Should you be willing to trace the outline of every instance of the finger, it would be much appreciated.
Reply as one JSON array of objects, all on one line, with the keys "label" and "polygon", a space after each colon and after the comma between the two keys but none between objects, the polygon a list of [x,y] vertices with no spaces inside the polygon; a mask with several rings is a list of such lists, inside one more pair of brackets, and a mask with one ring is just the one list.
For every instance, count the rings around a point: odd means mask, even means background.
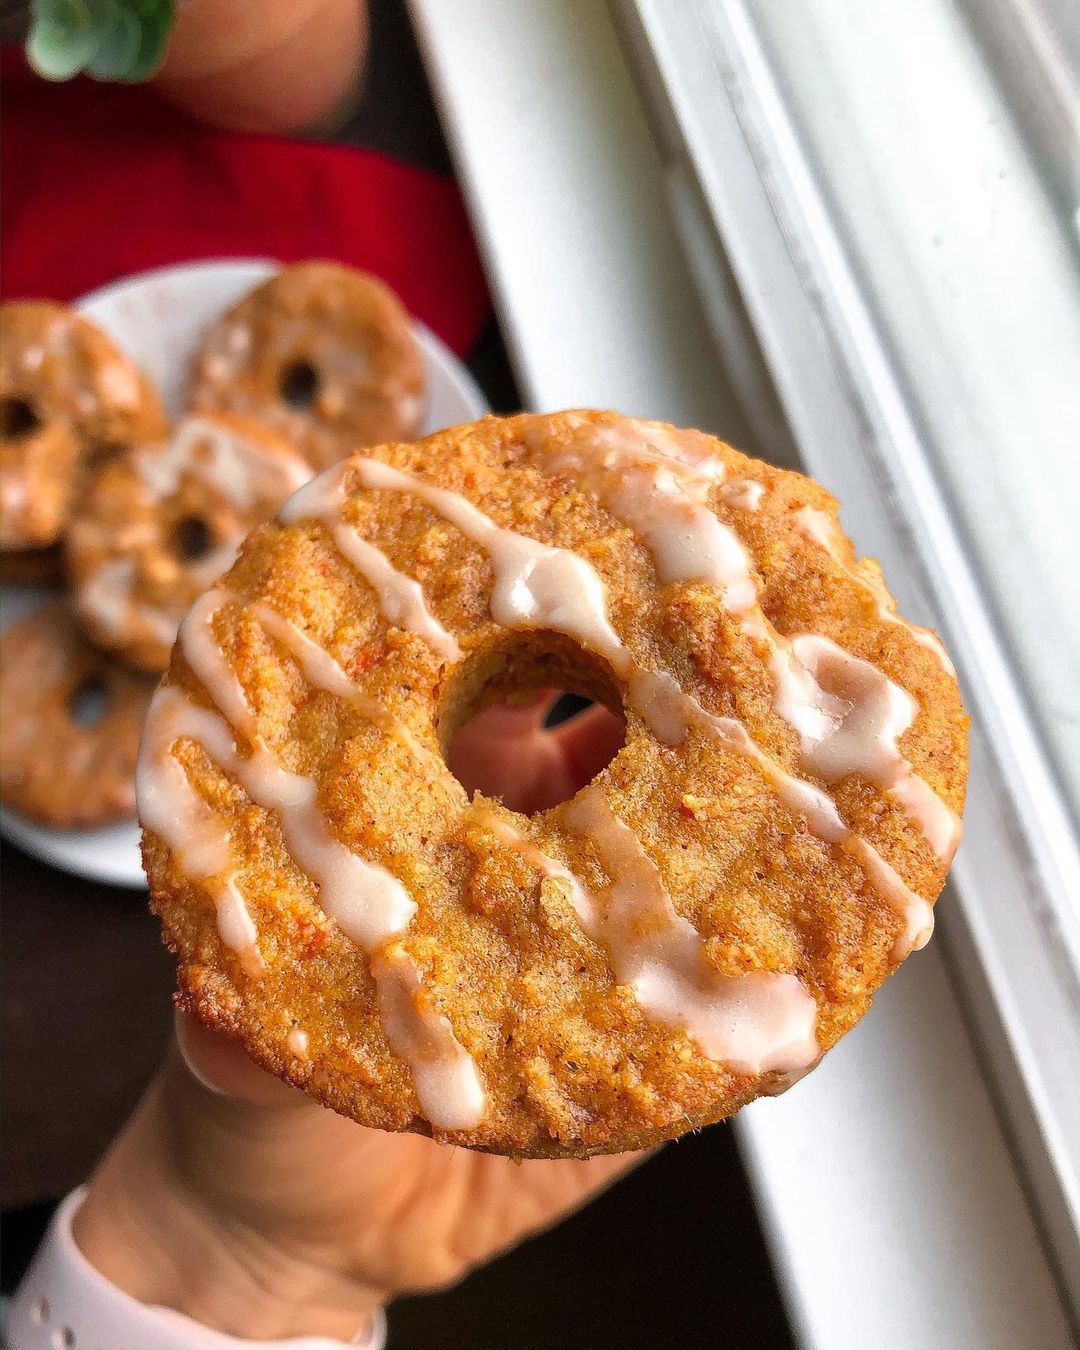
[{"label": "finger", "polygon": [[530,797],[532,785],[544,765],[553,761],[552,746],[542,724],[557,695],[554,691],[544,690],[527,706],[497,705],[486,710],[459,731],[448,750],[447,762],[451,770],[466,789],[502,798],[518,809],[533,809],[519,804]]},{"label": "finger", "polygon": [[543,728],[549,715],[562,696],[558,689],[542,688],[535,691],[533,701],[524,707],[530,718],[532,727]]},{"label": "finger", "polygon": [[545,688],[524,693],[520,699],[498,703],[486,708],[470,721],[459,731],[457,740],[466,737],[475,742],[502,740],[509,736],[525,736],[543,727],[547,717],[561,696],[557,690]]},{"label": "finger", "polygon": [[266,1072],[254,1063],[237,1040],[207,1027],[195,1018],[178,1010],[174,1018],[176,1040],[181,1059],[193,1077],[206,1089],[215,1095],[262,1107],[301,1106],[309,1104],[301,1092]]},{"label": "finger", "polygon": [[525,710],[502,706],[488,710],[457,735],[447,757],[449,766],[466,789],[502,799],[509,808],[529,813],[548,808],[570,797],[602,769],[622,747],[625,735],[625,721],[598,704],[547,731],[542,726],[545,704],[550,708],[556,700],[547,698]]},{"label": "finger", "polygon": [[507,755],[504,749],[491,763],[488,781],[498,785],[496,792],[508,807],[530,814],[549,809],[571,798],[609,763],[624,743],[625,727],[622,719],[600,706],[594,706],[570,721],[550,731],[538,731],[515,745],[515,755]]},{"label": "finger", "polygon": [[557,747],[564,769],[564,785],[571,795],[595,777],[615,756],[625,742],[625,721],[602,705],[595,704],[570,720],[551,730],[548,734]]}]

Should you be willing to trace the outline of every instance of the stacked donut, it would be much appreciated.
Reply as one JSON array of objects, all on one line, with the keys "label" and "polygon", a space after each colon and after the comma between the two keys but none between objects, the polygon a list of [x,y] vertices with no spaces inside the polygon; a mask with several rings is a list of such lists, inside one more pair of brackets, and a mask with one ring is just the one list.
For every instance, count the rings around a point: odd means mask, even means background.
[{"label": "stacked donut", "polygon": [[135,815],[134,775],[139,735],[155,677],[164,669],[183,614],[231,564],[244,537],[319,469],[367,444],[416,435],[424,412],[424,366],[406,313],[395,295],[374,278],[333,263],[310,262],[284,268],[229,310],[205,336],[188,381],[188,411],[171,425],[154,384],[106,333],[72,309],[48,302],[14,302],[0,307],[0,574],[6,582],[67,582],[68,592],[5,630],[0,674],[1,800],[24,815],[57,828],[100,825]]}]

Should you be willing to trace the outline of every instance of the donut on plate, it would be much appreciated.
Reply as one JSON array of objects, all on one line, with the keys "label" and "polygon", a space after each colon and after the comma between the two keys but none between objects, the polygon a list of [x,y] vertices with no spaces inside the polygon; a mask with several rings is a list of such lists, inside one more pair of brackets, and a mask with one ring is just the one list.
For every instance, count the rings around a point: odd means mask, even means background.
[{"label": "donut on plate", "polygon": [[80,467],[89,455],[137,437],[158,435],[165,424],[159,399],[150,383],[104,332],[70,309],[42,300],[0,305],[0,548],[3,552],[44,548],[55,543],[63,530],[75,492]]},{"label": "donut on plate", "polygon": [[183,420],[167,441],[131,446],[102,462],[92,474],[71,518],[65,546],[76,612],[91,637],[139,669],[158,672],[166,665],[180,619],[197,595],[229,568],[246,533],[274,513],[288,495],[311,476],[307,464],[274,433],[250,419],[226,414],[208,414]]},{"label": "donut on plate", "polygon": [[153,687],[150,681],[134,674],[90,644],[79,631],[66,604],[56,601],[5,629],[0,644],[0,721],[3,727],[3,752],[0,756],[0,799],[26,816],[57,828],[96,826],[135,815],[135,765],[141,727]]},{"label": "donut on plate", "polygon": [[[836,522],[836,501],[812,480],[749,459],[707,435],[605,413],[574,412],[483,421],[356,455],[313,480],[248,540],[231,572],[191,609],[147,720],[137,785],[152,903],[178,956],[182,1003],[205,1022],[237,1036],[257,1062],[358,1122],[518,1156],[576,1156],[638,1148],[719,1119],[802,1075],[866,1012],[875,989],[931,933],[933,908],[959,837],[968,727],[953,672],[936,636],[899,618],[873,564],[858,562]],[[464,790],[445,764],[455,734],[479,709],[530,688],[574,689],[625,717],[625,745],[571,800],[528,816]]]},{"label": "donut on plate", "polygon": [[194,409],[219,409],[252,414],[279,430],[317,468],[324,468],[362,446],[412,437],[421,427],[425,404],[424,363],[407,313],[395,294],[374,276],[331,262],[306,262],[284,267],[229,310],[207,335],[194,366],[190,400]]}]

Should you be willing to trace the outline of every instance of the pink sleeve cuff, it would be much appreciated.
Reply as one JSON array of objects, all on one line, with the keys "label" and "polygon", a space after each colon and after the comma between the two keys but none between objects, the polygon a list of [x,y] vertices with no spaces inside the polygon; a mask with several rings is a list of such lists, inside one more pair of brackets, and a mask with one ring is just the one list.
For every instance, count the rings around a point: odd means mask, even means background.
[{"label": "pink sleeve cuff", "polygon": [[[83,1198],[83,1188],[73,1192],[60,1204],[46,1235],[10,1305],[4,1329],[4,1344],[12,1350],[64,1350],[68,1346],[91,1349],[123,1346],[151,1350],[344,1350],[346,1343],[317,1336],[270,1341],[255,1341],[226,1335],[204,1327],[174,1310],[142,1304],[110,1283],[81,1253],[72,1236],[71,1221]],[[385,1315],[379,1309],[368,1332],[348,1343],[352,1350],[383,1350],[386,1338]]]}]

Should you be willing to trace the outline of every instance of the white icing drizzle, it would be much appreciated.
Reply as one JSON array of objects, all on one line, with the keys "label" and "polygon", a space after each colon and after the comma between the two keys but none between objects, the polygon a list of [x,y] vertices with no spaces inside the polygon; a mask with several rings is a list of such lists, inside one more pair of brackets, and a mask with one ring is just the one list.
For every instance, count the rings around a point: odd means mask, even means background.
[{"label": "white icing drizzle", "polygon": [[383,553],[360,535],[357,530],[340,519],[340,510],[345,501],[344,475],[347,467],[356,461],[345,461],[318,476],[289,500],[279,514],[280,521],[287,525],[310,519],[320,521],[330,532],[338,549],[375,591],[383,616],[392,624],[423,638],[445,660],[452,662],[460,659],[461,651],[457,641],[429,610],[422,587],[416,580],[395,569]]},{"label": "white icing drizzle", "polygon": [[[848,683],[857,678],[861,693],[854,701],[825,693],[801,659],[815,665],[825,651],[841,652],[826,638],[805,637],[792,644],[778,634],[760,610],[748,555],[738,540],[700,501],[711,485],[707,479],[680,477],[667,469],[642,467],[642,450],[652,453],[645,435],[636,429],[627,434],[611,427],[594,428],[581,421],[582,438],[546,457],[551,469],[574,471],[579,481],[636,531],[653,553],[660,581],[703,580],[721,587],[727,607],[740,615],[743,630],[767,645],[776,686],[776,710],[801,732],[805,767],[831,782],[858,771],[889,791],[943,859],[951,859],[959,839],[960,819],[901,758],[894,742],[918,712],[914,700],[868,662],[846,666]],[[672,731],[672,705],[664,686],[638,681],[639,707],[662,739]],[[721,494],[751,495],[751,509],[755,509],[765,488],[750,480],[722,483]],[[705,521],[728,537],[723,547],[714,551],[715,535]],[[867,718],[886,721],[874,731],[867,728]],[[889,736],[898,711],[905,722]]]},{"label": "white icing drizzle", "polygon": [[163,448],[141,452],[136,459],[139,474],[152,500],[161,501],[176,491],[184,476],[196,477],[241,510],[250,511],[260,500],[281,501],[311,479],[311,470],[299,456],[292,453],[267,454],[266,448],[232,429],[207,418],[191,416],[184,419]]},{"label": "white icing drizzle", "polygon": [[416,496],[485,550],[492,563],[496,575],[489,606],[495,621],[508,627],[553,629],[582,642],[583,646],[608,658],[617,673],[628,673],[629,654],[607,619],[604,585],[593,567],[578,555],[566,549],[555,548],[508,529],[501,528],[462,495],[427,484],[378,460],[355,458],[351,462],[365,487],[401,491]]},{"label": "white icing drizzle", "polygon": [[[418,758],[430,763],[436,753],[422,744],[407,726],[361,689],[327,650],[264,601],[257,601],[249,610],[261,628],[283,646],[299,667],[307,683],[355,706],[366,719],[403,744]],[[239,598],[221,587],[207,592],[195,602],[180,628],[181,647],[194,672],[209,690],[213,684],[215,700],[233,727],[249,738],[254,738],[255,724],[249,704],[239,681],[228,671],[213,633],[213,617],[223,607]]]},{"label": "white icing drizzle", "polygon": [[255,719],[242,686],[227,664],[213,632],[213,621],[216,614],[231,598],[230,592],[219,589],[212,589],[199,598],[192,606],[179,628],[178,641],[187,662],[233,728],[249,739],[255,737]]},{"label": "white icing drizzle", "polygon": [[101,367],[98,373],[99,387],[104,398],[117,407],[137,407],[141,397],[141,385],[136,371],[125,362],[111,361]]},{"label": "white icing drizzle", "polygon": [[[870,664],[861,663],[858,679],[862,695],[844,709],[844,700],[826,695],[802,661],[813,662],[827,649],[841,650],[824,638],[782,639],[759,609],[749,556],[737,537],[703,503],[716,478],[700,475],[701,462],[688,463],[670,454],[673,437],[645,424],[597,427],[579,419],[574,422],[578,437],[554,452],[540,450],[553,472],[573,471],[578,482],[632,528],[652,552],[661,582],[700,580],[721,589],[726,607],[743,618],[744,631],[768,645],[777,689],[777,711],[802,733],[805,766],[830,782],[859,771],[889,792],[922,830],[939,856],[951,858],[959,839],[959,818],[899,756],[894,740],[913,721],[918,705]],[[757,509],[765,486],[746,479],[720,482],[720,496],[747,509]],[[891,753],[879,744],[898,711],[911,713],[893,736]],[[866,718],[885,714],[887,723],[875,733],[865,731]],[[665,718],[655,692],[649,702],[653,717]],[[836,757],[840,745],[848,752],[842,765]],[[855,666],[848,665],[848,681],[856,678]],[[875,690],[874,708],[865,707]]]},{"label": "white icing drizzle", "polygon": [[[581,482],[633,528],[653,553],[661,581],[700,580],[716,585],[724,592],[726,608],[746,616],[742,627],[770,647],[772,669],[777,687],[777,711],[801,733],[804,765],[830,783],[858,771],[888,792],[921,830],[939,857],[950,861],[960,840],[960,819],[901,758],[895,742],[919,711],[914,700],[872,665],[849,656],[827,638],[811,635],[786,642],[756,606],[757,595],[748,556],[736,537],[706,507],[693,504],[693,487],[664,469],[643,469],[630,458],[639,451],[636,442],[600,453],[578,447],[555,457],[551,467],[573,469]],[[823,690],[813,674],[818,665],[839,675],[842,692]],[[655,689],[649,702],[653,717],[665,718]],[[760,483],[723,484],[721,492],[736,486],[764,491]]]},{"label": "white icing drizzle", "polygon": [[171,646],[175,638],[178,616],[169,615],[157,608],[136,602],[132,594],[136,573],[135,560],[130,557],[109,558],[87,576],[78,593],[78,606],[88,614],[108,633],[115,634],[128,627],[143,631],[154,640]]},{"label": "white icing drizzle", "polygon": [[874,890],[901,915],[905,925],[895,944],[894,955],[898,962],[927,943],[933,931],[933,909],[929,902],[908,887],[896,872],[867,841],[854,833],[843,821],[832,798],[821,789],[786,772],[755,744],[741,721],[709,713],[691,696],[684,693],[670,675],[640,672],[631,679],[630,696],[659,739],[671,744],[680,744],[692,727],[718,738],[726,748],[754,760],[786,806],[804,818],[810,831],[824,842],[842,847],[861,864]]},{"label": "white icing drizzle", "polygon": [[763,1096],[776,1097],[782,1095],[814,1069],[822,1056],[819,1056],[818,1060],[798,1070],[779,1075],[763,1086]]},{"label": "white icing drizzle", "polygon": [[[406,932],[417,906],[401,882],[381,866],[363,860],[333,835],[317,804],[317,784],[310,778],[286,770],[256,728],[255,718],[242,685],[226,661],[213,633],[214,614],[232,597],[216,590],[199,600],[185,620],[179,634],[184,656],[228,722],[203,709],[197,739],[222,770],[234,776],[254,803],[277,814],[291,856],[318,888],[320,906],[348,937],[373,956],[371,968],[390,1046],[410,1065],[422,1110],[434,1126],[451,1130],[478,1125],[484,1111],[484,1096],[473,1060],[455,1039],[449,1022],[422,1006],[421,976],[402,946],[394,945],[390,952],[377,950]],[[283,621],[270,623],[278,639],[302,653],[302,669],[324,688],[351,698],[356,693],[343,670],[325,650],[317,657],[298,629],[289,635]],[[242,758],[235,745],[234,730],[249,739],[253,753]],[[262,605],[260,618],[273,611]]]},{"label": "white icing drizzle", "polygon": [[562,810],[562,820],[571,831],[592,844],[612,882],[603,904],[595,898],[573,872],[526,840],[514,826],[490,811],[476,812],[477,821],[508,846],[516,849],[545,876],[559,878],[568,885],[573,905],[585,932],[608,952],[616,980],[632,989],[645,1014],[686,1033],[708,1057],[740,1073],[795,1072],[809,1068],[820,1054],[815,1034],[817,1007],[813,997],[795,974],[756,971],[725,978],[709,968],[704,959],[704,941],[688,920],[677,914],[659,872],[633,831],[615,816],[599,787],[588,787]]},{"label": "white icing drizzle", "polygon": [[546,877],[559,879],[567,885],[573,907],[583,923],[590,914],[593,902],[580,878],[564,865],[543,852],[533,844],[513,825],[490,809],[481,807],[472,809],[471,818],[507,846],[517,851]]},{"label": "white icing drizzle", "polygon": [[810,993],[795,974],[754,971],[734,977],[720,976],[705,963],[705,942],[689,921],[677,914],[658,870],[635,833],[614,814],[599,787],[588,787],[563,809],[562,818],[568,828],[591,844],[612,881],[603,903],[593,903],[582,923],[588,933],[608,950],[617,981],[630,986],[643,1009],[658,1021],[683,1029],[707,1056],[743,1073],[788,1072],[809,1066],[820,1053],[814,1032],[818,1006]]},{"label": "white icing drizzle", "polygon": [[[688,471],[704,484],[723,483],[727,473],[726,463],[714,453],[710,439],[698,432],[670,429],[661,424],[637,419],[620,419],[618,423],[596,423],[575,414],[565,416],[565,425],[574,431],[578,447],[597,449],[623,457],[631,457],[636,463],[653,463]],[[542,431],[544,419],[537,419],[536,426]]]},{"label": "white icing drizzle", "polygon": [[[409,492],[419,497],[487,551],[496,573],[490,606],[495,621],[512,628],[550,627],[568,634],[607,659],[617,675],[629,679],[628,698],[659,739],[678,745],[691,725],[720,738],[732,750],[755,760],[788,808],[805,816],[809,829],[825,842],[838,845],[861,860],[875,890],[901,915],[905,924],[894,951],[900,961],[914,948],[924,945],[932,931],[932,906],[906,885],[892,867],[844,824],[832,799],[824,791],[787,773],[758,747],[740,721],[710,714],[666,674],[641,670],[608,621],[603,582],[591,565],[574,553],[550,547],[498,526],[461,494],[431,486],[385,463],[356,456],[344,465],[354,467],[364,486]],[[775,647],[783,643],[756,605],[742,619],[742,626]],[[326,474],[288,503],[283,520],[302,519],[309,513],[295,505],[324,481]],[[343,500],[339,476],[334,486],[334,502]]]},{"label": "white icing drizzle", "polygon": [[[251,612],[261,626],[286,648],[300,667],[307,681],[318,688],[346,700],[355,701],[362,698],[359,689],[334,657],[293,623],[262,600],[252,606]],[[363,700],[374,709],[378,706],[373,700]]]},{"label": "white icing drizzle", "polygon": [[422,588],[418,582],[395,569],[381,551],[364,539],[351,527],[338,523],[330,528],[338,549],[365,578],[375,591],[383,614],[390,623],[424,638],[443,659],[450,662],[460,660],[461,652],[457,641],[429,610]]},{"label": "white icing drizzle", "polygon": [[53,358],[48,371],[48,379],[57,402],[70,402],[77,413],[89,416],[97,412],[103,404],[116,409],[137,407],[142,398],[142,388],[137,370],[127,364],[122,352],[102,361],[96,358],[87,361],[78,358],[86,349],[83,341],[85,322],[72,311],[49,320],[39,342],[26,348],[22,355],[22,365],[29,371],[41,370],[48,358]]},{"label": "white icing drizzle", "polygon": [[379,1007],[388,1044],[410,1067],[414,1086],[425,1116],[435,1127],[448,1130],[473,1129],[484,1116],[485,1096],[474,1061],[457,1040],[449,1020],[434,1009],[416,966],[401,945],[392,943],[373,955],[370,966],[377,985]]},{"label": "white icing drizzle", "polygon": [[[757,593],[749,557],[737,536],[702,503],[715,480],[699,475],[700,463],[690,466],[669,456],[656,465],[657,451],[651,442],[661,430],[642,424],[597,427],[578,419],[574,426],[580,435],[552,452],[539,448],[550,470],[573,472],[578,482],[635,531],[652,553],[660,582],[702,581],[720,588],[726,608],[743,617],[742,629],[768,646],[777,690],[776,709],[801,733],[804,765],[830,783],[858,771],[888,792],[922,831],[939,856],[950,861],[959,841],[960,819],[899,756],[895,740],[914,720],[918,704],[875,667],[848,656],[842,683],[858,688],[841,698],[823,690],[803,662],[836,671],[839,649],[827,639],[809,636],[790,643],[778,634],[757,606]],[[754,510],[765,488],[750,480],[721,483],[721,495],[749,496]],[[654,689],[648,703],[652,716],[665,720],[662,699]]]},{"label": "white icing drizzle", "polygon": [[856,772],[882,788],[920,829],[939,857],[950,860],[960,838],[960,818],[900,754],[897,741],[913,722],[918,710],[917,702],[873,664],[855,657],[824,636],[810,634],[794,638],[787,649],[777,649],[774,667],[777,672],[777,710],[800,734],[803,765],[829,783]]},{"label": "white icing drizzle", "polygon": [[547,464],[555,472],[572,472],[578,484],[595,495],[619,519],[631,527],[653,555],[659,581],[664,583],[701,581],[721,590],[726,609],[739,614],[755,604],[756,594],[749,556],[736,535],[702,502],[713,481],[680,462],[652,454],[635,439],[613,442],[613,429],[605,428],[609,435],[600,439],[600,452],[592,442],[572,445],[549,455]]},{"label": "white icing drizzle", "polygon": [[187,736],[203,745],[206,732],[213,738],[217,719],[205,710],[197,708],[178,688],[164,687],[154,694],[144,726],[136,773],[136,786],[139,814],[143,826],[159,836],[171,850],[176,867],[193,881],[205,883],[216,905],[218,933],[224,945],[237,952],[246,971],[254,976],[262,973],[263,963],[257,944],[257,931],[235,879],[235,864],[227,825],[190,784],[182,764],[171,752],[177,740]]},{"label": "white icing drizzle", "polygon": [[766,490],[765,485],[752,479],[739,479],[726,482],[720,489],[719,495],[727,503],[740,509],[756,511]]},{"label": "white icing drizzle", "polygon": [[[294,454],[268,455],[262,446],[209,419],[187,417],[162,448],[144,449],[132,458],[142,486],[144,505],[154,506],[176,492],[185,475],[202,481],[240,510],[249,513],[260,500],[276,504],[310,479],[310,468]],[[79,590],[78,606],[111,635],[130,629],[154,641],[171,647],[184,609],[136,602],[133,593],[144,564],[133,555],[106,558],[88,574]],[[220,539],[205,557],[183,564],[183,570],[195,585],[210,585],[234,563],[243,534],[241,528],[233,538]],[[104,549],[154,547],[159,531],[149,522],[141,522],[118,535],[98,530],[95,536]],[[85,540],[93,538],[93,527],[81,526]],[[156,563],[159,569],[170,567],[168,561]],[[177,576],[182,565],[174,564]]]},{"label": "white icing drizzle", "polygon": [[942,642],[932,631],[909,622],[895,612],[893,599],[881,581],[866,575],[863,571],[849,563],[843,555],[841,535],[837,523],[829,513],[810,507],[803,507],[794,514],[795,523],[804,535],[821,546],[837,565],[853,580],[869,593],[874,600],[879,618],[885,622],[904,627],[918,644],[931,651],[949,676],[955,679],[956,670]]},{"label": "white icing drizzle", "polygon": [[[293,859],[319,888],[321,907],[351,939],[370,950],[405,929],[417,908],[402,884],[386,870],[361,859],[332,834],[316,804],[317,785],[311,778],[290,772],[279,763],[273,749],[254,732],[254,719],[243,688],[218,647],[211,626],[216,607],[199,601],[181,627],[180,642],[185,658],[229,723],[253,742],[253,753],[245,759],[238,755],[234,743],[228,749],[220,734],[211,754],[221,768],[234,774],[255,803],[278,814],[286,842]],[[219,723],[231,743],[231,726]]]},{"label": "white icing drizzle", "polygon": [[435,752],[422,744],[405,724],[388,712],[382,705],[361,690],[332,655],[295,625],[262,600],[251,605],[251,612],[261,627],[281,644],[297,663],[309,684],[354,705],[366,719],[406,746],[416,757],[430,762],[436,758]]}]

